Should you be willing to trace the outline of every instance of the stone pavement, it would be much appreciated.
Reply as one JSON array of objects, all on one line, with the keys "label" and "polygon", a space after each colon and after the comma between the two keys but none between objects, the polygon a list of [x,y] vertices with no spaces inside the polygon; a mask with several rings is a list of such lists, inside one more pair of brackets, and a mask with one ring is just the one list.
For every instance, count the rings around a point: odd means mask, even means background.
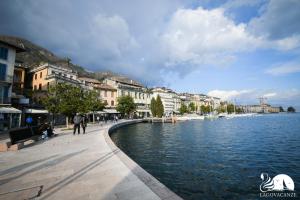
[{"label": "stone pavement", "polygon": [[124,164],[116,154],[119,149],[111,150],[105,139],[105,133],[112,124],[108,124],[103,126],[97,125],[88,125],[87,130],[87,134],[73,135],[71,131],[56,131],[60,136],[44,141],[38,143],[15,152],[8,152],[0,153],[0,199],[26,199],[35,198],[40,192],[40,196],[35,199],[106,199],[110,200],[125,199],[162,199],[155,193]]}]

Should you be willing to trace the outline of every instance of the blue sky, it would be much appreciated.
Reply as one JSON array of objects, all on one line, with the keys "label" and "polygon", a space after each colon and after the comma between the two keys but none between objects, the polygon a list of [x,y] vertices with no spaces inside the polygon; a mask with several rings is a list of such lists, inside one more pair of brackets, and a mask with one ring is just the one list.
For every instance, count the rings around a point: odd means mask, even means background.
[{"label": "blue sky", "polygon": [[300,109],[300,1],[296,0],[193,0],[189,1],[179,0],[154,0],[150,1],[142,0],[91,0],[87,2],[82,0],[63,0],[59,1],[33,0],[24,1],[10,0],[1,0],[0,5],[0,34],[13,35],[23,37],[48,49],[60,56],[70,57],[73,63],[79,64],[92,71],[111,71],[127,75],[138,80],[148,86],[166,86],[178,92],[185,92],[204,93],[220,97],[225,100],[235,100],[240,103],[257,103],[260,96],[266,96],[270,104],[287,106],[292,105]]}]

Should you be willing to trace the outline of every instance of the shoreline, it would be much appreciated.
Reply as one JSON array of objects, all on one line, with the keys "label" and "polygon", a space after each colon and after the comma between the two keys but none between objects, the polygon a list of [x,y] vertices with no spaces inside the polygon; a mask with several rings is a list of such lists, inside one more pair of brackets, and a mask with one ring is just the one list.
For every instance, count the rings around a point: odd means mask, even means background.
[{"label": "shoreline", "polygon": [[105,140],[106,142],[113,152],[116,151],[118,152],[116,154],[123,163],[146,185],[159,197],[162,199],[167,200],[184,200],[160,182],[158,180],[145,170],[128,156],[120,149],[119,149],[111,139],[110,135],[111,135],[113,131],[127,125],[145,122],[143,121],[145,120],[141,119],[140,120],[136,120],[123,122],[110,126],[104,134]]}]

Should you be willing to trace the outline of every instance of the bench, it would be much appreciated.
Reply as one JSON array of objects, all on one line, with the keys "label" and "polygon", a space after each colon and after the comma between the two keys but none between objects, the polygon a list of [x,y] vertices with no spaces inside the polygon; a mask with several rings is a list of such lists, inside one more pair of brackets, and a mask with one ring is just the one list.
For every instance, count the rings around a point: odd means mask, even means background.
[{"label": "bench", "polygon": [[42,134],[40,130],[39,132],[39,126],[35,126],[31,127],[24,127],[20,128],[12,129],[9,131],[9,135],[11,142],[12,145],[19,143],[21,143],[30,140],[38,140],[38,139],[41,135]]}]

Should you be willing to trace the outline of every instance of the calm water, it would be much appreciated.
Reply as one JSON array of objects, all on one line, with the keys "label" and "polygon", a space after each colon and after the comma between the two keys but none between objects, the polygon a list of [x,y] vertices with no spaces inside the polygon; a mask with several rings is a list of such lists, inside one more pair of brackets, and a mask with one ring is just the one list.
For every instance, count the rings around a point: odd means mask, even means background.
[{"label": "calm water", "polygon": [[294,180],[296,194],[300,196],[300,114],[276,114],[250,117],[198,121],[188,121],[175,124],[143,123],[127,126],[117,130],[111,136],[115,144],[147,171],[180,196],[187,200],[202,199],[259,199],[260,173],[265,172],[272,177],[278,174],[287,174]]}]

